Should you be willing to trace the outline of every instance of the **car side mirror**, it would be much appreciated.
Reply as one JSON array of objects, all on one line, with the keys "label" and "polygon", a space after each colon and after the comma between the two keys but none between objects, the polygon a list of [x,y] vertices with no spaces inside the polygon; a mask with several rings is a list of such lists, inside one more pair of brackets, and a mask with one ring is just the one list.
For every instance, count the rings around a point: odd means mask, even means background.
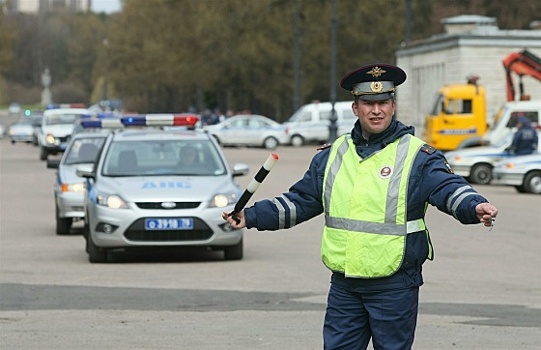
[{"label": "car side mirror", "polygon": [[82,165],[76,168],[76,175],[80,177],[94,179],[95,175],[94,174],[94,166],[90,164],[84,164],[86,165]]},{"label": "car side mirror", "polygon": [[249,172],[249,167],[247,164],[243,163],[238,163],[233,166],[233,177],[242,176],[247,175]]}]

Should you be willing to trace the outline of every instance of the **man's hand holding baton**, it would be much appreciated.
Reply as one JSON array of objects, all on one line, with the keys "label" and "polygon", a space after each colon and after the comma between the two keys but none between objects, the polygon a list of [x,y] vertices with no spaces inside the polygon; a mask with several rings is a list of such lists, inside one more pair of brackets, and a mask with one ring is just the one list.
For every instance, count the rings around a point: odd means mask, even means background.
[{"label": "man's hand holding baton", "polygon": [[251,181],[241,196],[238,202],[237,202],[233,211],[229,213],[223,212],[222,216],[224,220],[228,221],[230,225],[236,228],[242,228],[246,226],[244,214],[243,210],[249,200],[258,188],[270,171],[279,158],[278,155],[273,153],[267,159],[263,165],[258,172]]}]

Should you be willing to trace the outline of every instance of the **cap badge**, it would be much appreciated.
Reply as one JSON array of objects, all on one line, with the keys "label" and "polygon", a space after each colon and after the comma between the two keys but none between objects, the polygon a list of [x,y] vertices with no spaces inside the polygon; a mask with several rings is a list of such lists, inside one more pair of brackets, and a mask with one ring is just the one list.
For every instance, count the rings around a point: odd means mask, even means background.
[{"label": "cap badge", "polygon": [[375,66],[369,71],[365,74],[369,74],[376,78],[380,76],[385,73],[386,73],[386,71],[377,66]]},{"label": "cap badge", "polygon": [[370,89],[371,87],[372,92],[377,93],[381,92],[383,88],[383,84],[379,81],[375,81],[370,84]]}]

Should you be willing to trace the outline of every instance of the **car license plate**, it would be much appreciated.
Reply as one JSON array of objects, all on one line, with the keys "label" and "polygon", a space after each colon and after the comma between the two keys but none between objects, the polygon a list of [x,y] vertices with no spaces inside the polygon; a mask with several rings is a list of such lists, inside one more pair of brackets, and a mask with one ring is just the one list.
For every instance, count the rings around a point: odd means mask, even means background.
[{"label": "car license plate", "polygon": [[145,219],[145,230],[187,230],[193,229],[193,218],[151,218],[149,219]]}]

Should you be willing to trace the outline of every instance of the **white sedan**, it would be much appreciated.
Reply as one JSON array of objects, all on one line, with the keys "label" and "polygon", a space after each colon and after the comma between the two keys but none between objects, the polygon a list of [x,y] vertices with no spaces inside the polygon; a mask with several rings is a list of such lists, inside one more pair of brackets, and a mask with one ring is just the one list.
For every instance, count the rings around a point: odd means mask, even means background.
[{"label": "white sedan", "polygon": [[241,146],[262,147],[268,149],[274,149],[280,145],[287,145],[290,141],[287,127],[267,117],[259,115],[236,115],[223,121],[218,124],[205,126],[205,130],[209,133],[223,146]]},{"label": "white sedan", "polygon": [[499,184],[503,185],[514,186],[519,193],[528,193],[541,194],[541,153],[536,153],[530,155],[513,157],[501,162],[497,163],[493,170],[493,184]]}]

